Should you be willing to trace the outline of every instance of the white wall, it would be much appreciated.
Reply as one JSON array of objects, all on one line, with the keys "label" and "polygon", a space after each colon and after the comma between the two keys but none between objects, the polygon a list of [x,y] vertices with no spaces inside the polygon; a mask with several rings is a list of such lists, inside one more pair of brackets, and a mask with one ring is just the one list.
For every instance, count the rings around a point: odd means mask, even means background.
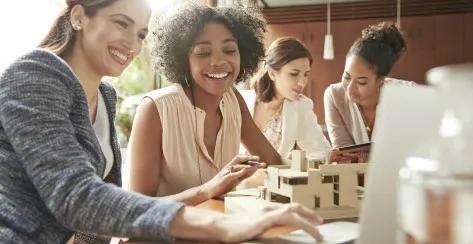
[{"label": "white wall", "polygon": [[46,33],[54,19],[62,7],[60,3],[66,2],[63,0],[16,0],[12,1],[0,1],[0,73],[14,59],[23,53],[35,47]]}]

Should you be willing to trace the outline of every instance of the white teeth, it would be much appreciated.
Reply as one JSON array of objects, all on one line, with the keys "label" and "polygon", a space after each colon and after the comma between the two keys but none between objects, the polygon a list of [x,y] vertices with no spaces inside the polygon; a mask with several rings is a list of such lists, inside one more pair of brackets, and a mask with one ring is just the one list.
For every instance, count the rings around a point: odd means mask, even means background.
[{"label": "white teeth", "polygon": [[211,73],[207,74],[208,77],[216,79],[221,79],[227,77],[229,73],[228,72],[226,73]]},{"label": "white teeth", "polygon": [[122,63],[125,63],[127,61],[128,57],[128,56],[119,52],[118,50],[114,49],[110,49],[110,51],[111,53],[122,61]]}]

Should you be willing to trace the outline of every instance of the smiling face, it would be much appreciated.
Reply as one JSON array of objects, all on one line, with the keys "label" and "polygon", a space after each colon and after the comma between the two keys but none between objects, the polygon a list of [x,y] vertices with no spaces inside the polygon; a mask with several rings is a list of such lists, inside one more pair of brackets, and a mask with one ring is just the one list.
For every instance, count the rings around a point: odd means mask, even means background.
[{"label": "smiling face", "polygon": [[82,30],[78,32],[76,41],[77,51],[82,53],[85,59],[85,64],[90,66],[91,72],[95,72],[99,76],[118,76],[141,50],[142,44],[148,32],[148,23],[151,12],[146,0],[118,0],[109,6],[101,9],[92,17],[88,17],[84,14],[81,18]]},{"label": "smiling face", "polygon": [[379,97],[380,89],[383,83],[383,77],[377,77],[376,74],[363,59],[355,55],[350,55],[346,58],[345,69],[342,79],[342,83],[345,89],[346,93],[350,100],[361,105],[372,104],[377,104]]},{"label": "smiling face", "polygon": [[307,84],[309,79],[310,71],[310,62],[308,58],[299,58],[291,61],[286,64],[279,70],[270,69],[269,74],[275,85],[277,97],[278,96],[285,98],[289,100],[297,100],[302,94],[303,90]]},{"label": "smiling face", "polygon": [[189,58],[190,71],[193,80],[199,88],[210,94],[217,96],[221,96],[226,90],[234,84],[240,72],[240,55],[237,41],[228,28],[223,24],[216,22],[212,22],[205,25],[202,31],[196,39],[190,51]]}]

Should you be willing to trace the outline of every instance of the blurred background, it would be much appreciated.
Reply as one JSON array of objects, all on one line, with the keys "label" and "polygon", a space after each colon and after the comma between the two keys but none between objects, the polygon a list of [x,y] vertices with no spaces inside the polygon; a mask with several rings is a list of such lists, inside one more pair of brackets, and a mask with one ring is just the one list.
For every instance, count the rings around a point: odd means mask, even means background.
[{"label": "blurred background", "polygon": [[[339,81],[343,71],[346,53],[355,39],[361,35],[361,30],[368,25],[383,21],[398,22],[407,40],[407,51],[396,64],[390,76],[397,78],[414,81],[421,84],[425,83],[425,72],[430,68],[442,65],[473,61],[473,0],[330,0],[330,8],[328,8],[329,0],[193,0],[215,6],[237,5],[260,8],[269,26],[265,40],[266,46],[279,36],[294,36],[304,42],[314,57],[311,74],[311,80],[304,93],[313,100],[320,124],[324,127],[323,92],[328,85]],[[14,59],[37,45],[64,4],[65,0],[17,0],[13,1],[1,1],[0,6],[1,53],[0,58],[0,72]],[[165,78],[153,66],[151,52],[153,38],[150,34],[141,53],[119,78],[108,78],[113,82],[119,93],[119,105],[117,119],[122,147],[126,147],[136,106],[145,92],[169,85]],[[156,17],[187,0],[149,0]],[[329,32],[333,37],[333,59],[323,59],[324,37]]]}]

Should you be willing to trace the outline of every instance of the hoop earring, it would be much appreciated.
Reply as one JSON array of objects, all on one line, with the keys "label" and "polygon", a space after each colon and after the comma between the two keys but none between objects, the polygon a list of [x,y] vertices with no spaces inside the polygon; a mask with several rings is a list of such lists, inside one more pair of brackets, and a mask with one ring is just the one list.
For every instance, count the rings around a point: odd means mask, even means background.
[{"label": "hoop earring", "polygon": [[244,82],[244,78],[246,73],[246,71],[244,67],[242,67],[243,71],[244,72],[240,75],[239,75],[238,79],[239,81],[237,82]]}]

